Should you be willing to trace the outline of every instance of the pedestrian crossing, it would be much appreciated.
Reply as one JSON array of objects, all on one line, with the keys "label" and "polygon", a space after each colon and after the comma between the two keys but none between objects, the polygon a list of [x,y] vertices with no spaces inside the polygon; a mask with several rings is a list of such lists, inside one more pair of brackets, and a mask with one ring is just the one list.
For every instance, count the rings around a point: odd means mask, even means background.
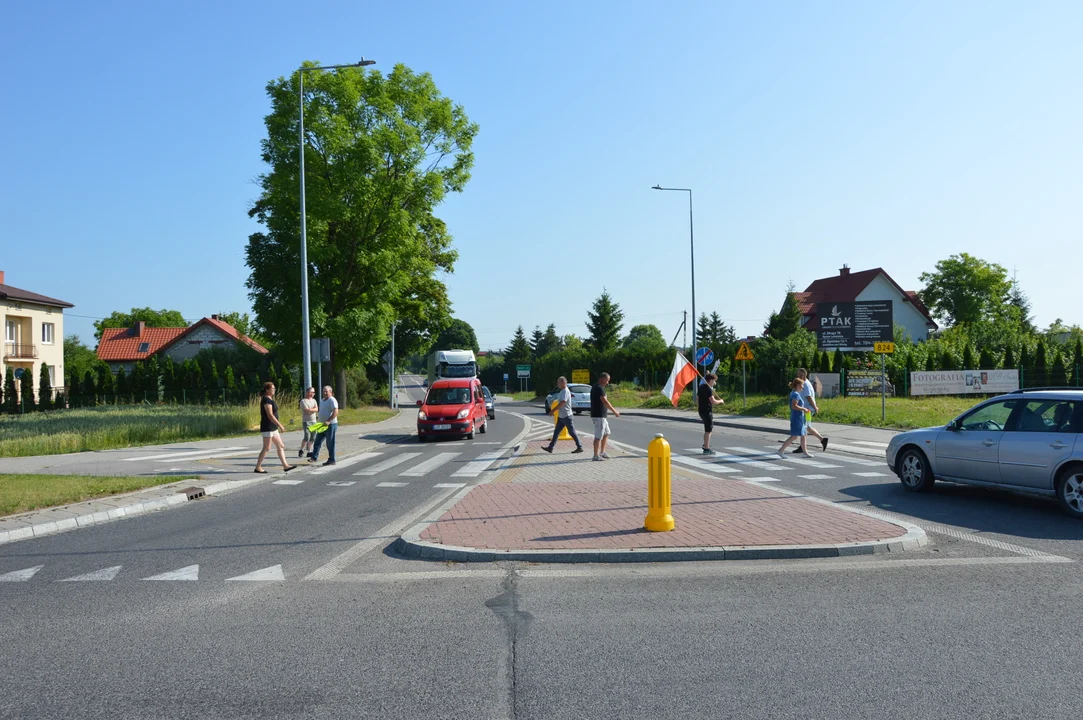
[{"label": "pedestrian crossing", "polygon": [[[73,576],[51,579],[46,582],[78,583],[87,582],[110,582],[118,579],[160,582],[195,582],[200,580],[200,564],[194,564],[147,576],[121,576],[124,565],[112,566]],[[267,582],[284,581],[286,577],[281,565],[279,564],[224,578],[224,582]],[[36,578],[41,579],[39,573],[47,566],[37,565],[0,574],[0,583],[29,583]]]},{"label": "pedestrian crossing", "polygon": [[[688,448],[672,452],[671,459],[673,463],[705,473],[723,477],[730,480],[751,483],[776,483],[792,478],[799,478],[803,480],[833,480],[837,477],[822,471],[841,470],[841,475],[866,478],[887,477],[891,475],[883,461],[847,456],[830,452],[823,454],[817,451],[815,459],[801,457],[787,452],[784,457],[778,456],[778,445],[765,445],[760,449],[742,446],[730,446],[716,450],[712,455],[704,455],[701,448]],[[883,472],[874,471],[870,468],[880,468]],[[852,472],[859,469],[868,469],[862,472]]]},{"label": "pedestrian crossing", "polygon": [[[380,451],[364,452],[339,461],[333,466],[321,466],[307,473],[295,474],[272,481],[270,485],[285,486],[303,485],[314,476],[319,476],[349,468],[352,478],[370,478],[378,476],[391,476],[404,479],[400,481],[388,479],[375,486],[389,488],[404,487],[417,478],[422,478],[436,473],[453,462],[459,466],[448,476],[453,479],[465,479],[476,478],[494,467],[507,452],[506,448],[485,451],[471,458],[469,452],[459,451],[439,451],[435,453],[415,450],[404,451],[402,447],[390,446]],[[357,479],[328,481],[323,484],[331,488],[345,488],[357,484]],[[465,483],[437,483],[434,488],[463,487]]]}]

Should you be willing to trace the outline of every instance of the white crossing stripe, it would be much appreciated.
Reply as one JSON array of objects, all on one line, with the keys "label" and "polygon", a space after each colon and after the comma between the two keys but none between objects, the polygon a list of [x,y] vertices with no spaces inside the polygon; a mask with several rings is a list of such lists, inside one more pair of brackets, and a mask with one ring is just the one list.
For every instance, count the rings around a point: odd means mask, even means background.
[{"label": "white crossing stripe", "polygon": [[82,575],[76,576],[62,580],[61,582],[100,581],[108,581],[113,579],[118,573],[122,566],[113,566]]},{"label": "white crossing stripe", "polygon": [[477,477],[504,454],[504,450],[498,450],[480,454],[476,459],[468,462],[461,468],[451,475],[451,477]]},{"label": "white crossing stripe", "polygon": [[10,572],[4,574],[0,574],[0,582],[25,582],[30,580],[37,572],[43,568],[43,565],[40,565]]},{"label": "white crossing stripe", "polygon": [[887,473],[873,472],[862,472],[858,473],[851,473],[854,475],[860,477],[885,477],[889,475]]},{"label": "white crossing stripe", "polygon": [[410,483],[404,482],[381,482],[376,485],[376,487],[394,488],[405,487]]},{"label": "white crossing stripe", "polygon": [[357,482],[355,481],[331,481],[325,484],[328,486],[339,487],[347,487],[351,486]]},{"label": "white crossing stripe", "polygon": [[432,486],[435,488],[461,488],[466,486],[466,483],[439,483]]},{"label": "white crossing stripe", "polygon": [[372,476],[390,469],[400,464],[408,461],[420,456],[423,453],[410,452],[412,453],[404,453],[391,457],[364,470],[354,473],[357,476]]},{"label": "white crossing stripe", "polygon": [[[822,454],[821,457],[829,458],[831,462],[841,462],[859,465],[867,467],[884,467],[886,463],[882,461],[854,458],[849,457],[836,453]],[[833,445],[831,449],[846,450],[845,446],[840,446],[836,448]],[[777,457],[777,448],[772,454]],[[768,448],[773,448],[773,446],[764,446]]]},{"label": "white crossing stripe", "polygon": [[672,461],[703,471],[722,474],[731,473],[739,473],[740,470],[711,463],[695,458],[675,454],[670,456]]},{"label": "white crossing stripe", "polygon": [[853,444],[864,445],[885,449],[888,447],[888,443],[879,442],[873,441],[864,441],[856,440],[851,442],[855,443]]},{"label": "white crossing stripe", "polygon": [[848,445],[840,443],[831,442],[829,446],[829,450],[836,450],[871,458],[885,458],[885,451],[881,449]]},{"label": "white crossing stripe", "polygon": [[834,479],[833,476],[815,474],[809,475],[803,475],[797,476],[804,479],[815,480],[821,480]]},{"label": "white crossing stripe", "polygon": [[382,453],[374,452],[368,452],[356,455],[338,462],[333,466],[320,467],[319,469],[313,471],[311,474],[315,475],[326,474],[351,465],[380,456]]},{"label": "white crossing stripe", "polygon": [[476,441],[471,444],[476,445],[500,445],[501,443],[497,441],[493,441],[477,442]]},{"label": "white crossing stripe", "polygon": [[399,474],[403,477],[421,477],[438,467],[448,462],[462,453],[455,452],[445,452],[436,455],[406,471]]},{"label": "white crossing stripe", "polygon": [[781,482],[781,480],[776,478],[768,477],[756,477],[754,478],[746,478],[745,482],[751,483],[764,482]]},{"label": "white crossing stripe", "polygon": [[[776,464],[762,461],[764,460],[755,458],[766,458],[766,455],[761,453],[754,456],[738,455],[733,455],[717,452],[712,456],[703,456],[704,459],[710,458],[723,464],[738,465],[751,468],[774,470],[777,466]],[[695,449],[689,449],[688,452],[695,452]]]},{"label": "white crossing stripe", "polygon": [[282,480],[273,481],[272,484],[279,485],[297,485],[302,484],[305,480],[281,479]]},{"label": "white crossing stripe", "polygon": [[771,452],[763,452],[741,447],[727,447],[726,449],[731,451],[743,453],[740,457],[744,458],[753,459],[772,460],[777,458],[777,451]]},{"label": "white crossing stripe", "polygon": [[[803,458],[787,453],[783,459],[789,462],[797,463],[804,466],[822,469],[837,468],[842,466],[829,464]],[[745,448],[731,448],[729,449],[743,451],[753,453],[759,452]],[[778,456],[777,450],[775,455]]]},{"label": "white crossing stripe", "polygon": [[175,570],[148,577],[142,579],[148,581],[198,581],[199,564],[195,564]]},{"label": "white crossing stripe", "polygon": [[220,448],[209,450],[192,450],[167,454],[161,454],[142,456],[122,459],[125,461],[131,462],[147,460],[163,460],[175,458],[189,458],[210,453],[226,452],[240,450],[244,450],[244,446],[235,446],[233,447]]},{"label": "white crossing stripe", "polygon": [[226,581],[284,581],[284,575],[280,564],[245,574],[226,579]]}]

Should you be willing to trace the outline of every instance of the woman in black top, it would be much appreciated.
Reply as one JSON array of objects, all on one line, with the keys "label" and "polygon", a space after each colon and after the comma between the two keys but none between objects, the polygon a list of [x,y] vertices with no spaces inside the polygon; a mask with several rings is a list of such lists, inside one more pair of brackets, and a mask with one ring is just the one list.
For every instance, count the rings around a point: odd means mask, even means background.
[{"label": "woman in black top", "polygon": [[263,469],[262,464],[272,444],[276,447],[278,456],[283,466],[283,470],[287,472],[295,467],[287,464],[283,442],[278,432],[284,432],[285,428],[278,419],[278,407],[274,399],[276,389],[273,383],[268,382],[264,384],[260,405],[260,429],[263,440],[263,445],[258,457],[254,472],[266,475],[267,471]]}]

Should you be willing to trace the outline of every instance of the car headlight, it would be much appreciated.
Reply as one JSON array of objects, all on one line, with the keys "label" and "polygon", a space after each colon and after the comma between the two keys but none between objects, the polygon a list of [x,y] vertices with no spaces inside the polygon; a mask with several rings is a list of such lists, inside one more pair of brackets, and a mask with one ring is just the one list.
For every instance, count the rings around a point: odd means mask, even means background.
[{"label": "car headlight", "polygon": [[470,408],[462,408],[457,415],[457,419],[462,419],[468,416],[470,412]]},{"label": "car headlight", "polygon": [[419,410],[418,413],[418,419],[421,420],[426,420],[427,418],[426,413],[423,411]]}]

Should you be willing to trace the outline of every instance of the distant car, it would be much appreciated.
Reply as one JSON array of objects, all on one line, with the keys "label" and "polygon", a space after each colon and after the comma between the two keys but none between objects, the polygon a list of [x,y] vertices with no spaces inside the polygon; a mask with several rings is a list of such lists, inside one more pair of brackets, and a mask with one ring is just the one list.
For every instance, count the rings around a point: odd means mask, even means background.
[{"label": "distant car", "polygon": [[886,451],[887,463],[899,477],[905,489],[914,492],[930,491],[936,479],[1056,497],[1069,515],[1083,520],[1083,390],[1019,390],[984,401],[944,426],[903,432],[891,438]]},{"label": "distant car", "polygon": [[489,419],[495,419],[494,398],[487,386],[482,386],[482,391],[484,396],[485,404]]},{"label": "distant car", "polygon": [[429,382],[427,378],[425,378],[422,383],[422,387],[427,388],[428,388],[429,384]]},{"label": "distant car", "polygon": [[[574,414],[579,415],[583,410],[590,411],[590,398],[591,386],[583,384],[570,384],[566,385],[572,394],[571,405]],[[554,388],[545,399],[545,408],[550,409],[556,400],[559,389]]]}]

